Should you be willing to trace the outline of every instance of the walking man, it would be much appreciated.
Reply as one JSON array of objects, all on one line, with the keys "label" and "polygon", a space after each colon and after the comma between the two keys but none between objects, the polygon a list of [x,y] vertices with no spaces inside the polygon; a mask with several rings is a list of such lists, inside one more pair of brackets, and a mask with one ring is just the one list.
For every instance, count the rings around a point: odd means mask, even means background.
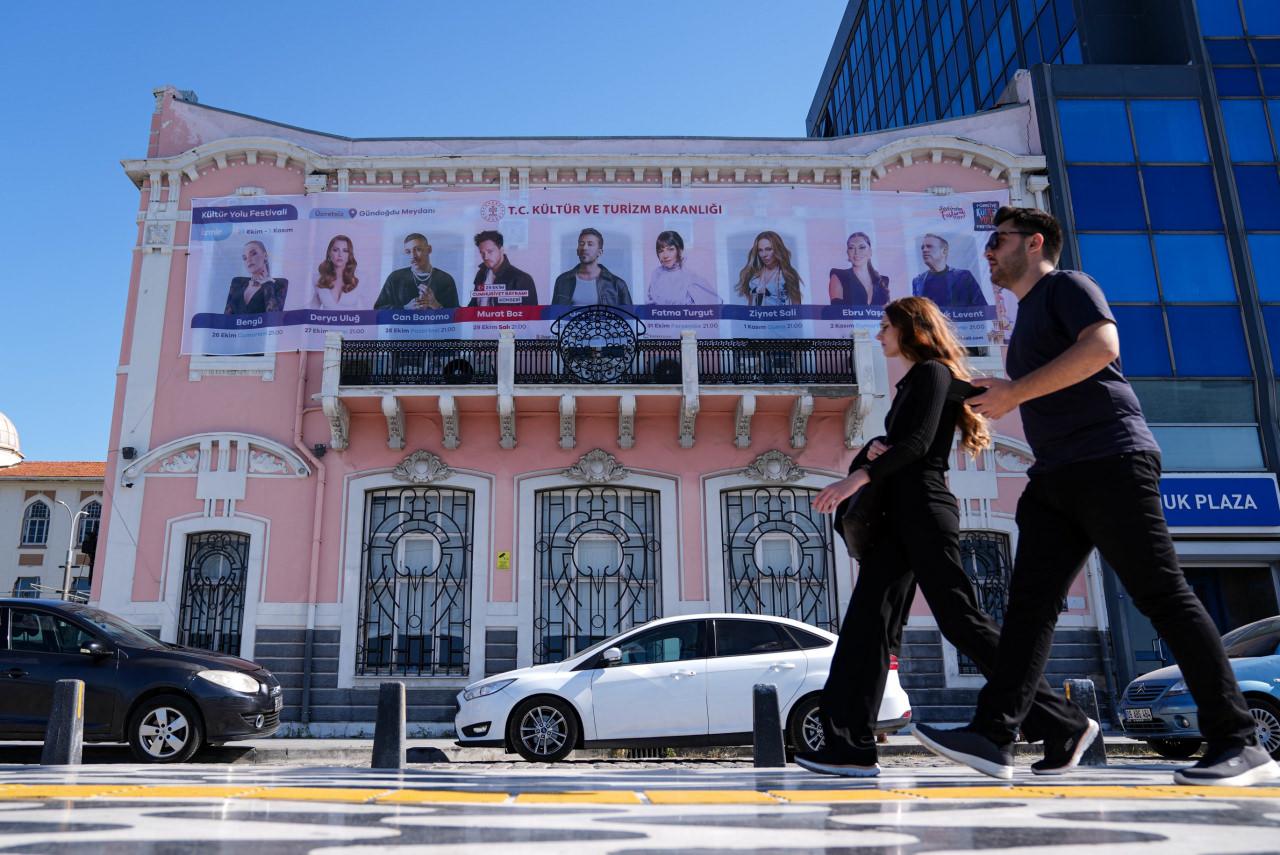
[{"label": "walking man", "polygon": [[1053,216],[1032,208],[1001,207],[985,252],[993,282],[1010,290],[1020,302],[1006,362],[1010,380],[976,379],[988,391],[968,401],[975,411],[994,420],[1019,407],[1027,439],[1036,458],[1017,508],[1019,539],[1006,617],[999,643],[997,667],[980,694],[973,721],[963,728],[948,731],[918,724],[915,736],[934,752],[996,778],[1012,778],[1012,745],[1048,660],[1056,619],[1070,586],[1094,546],[1115,571],[1135,603],[1169,645],[1198,708],[1199,725],[1208,747],[1199,763],[1174,773],[1175,783],[1234,786],[1280,778],[1280,769],[1258,744],[1254,724],[1228,662],[1218,632],[1181,573],[1161,507],[1159,449],[1119,364],[1119,339],[1113,315],[1097,283],[1082,273],[1055,269],[1064,238]]}]

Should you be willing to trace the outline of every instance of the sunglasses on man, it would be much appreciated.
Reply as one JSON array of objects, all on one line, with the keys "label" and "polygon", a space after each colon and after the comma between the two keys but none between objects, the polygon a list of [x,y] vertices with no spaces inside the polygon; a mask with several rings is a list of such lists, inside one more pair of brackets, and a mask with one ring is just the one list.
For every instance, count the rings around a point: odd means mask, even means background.
[{"label": "sunglasses on man", "polygon": [[1040,232],[1015,230],[1008,230],[1006,231],[993,231],[990,236],[985,246],[986,251],[994,252],[998,249],[1005,235],[1015,235],[1029,236]]}]

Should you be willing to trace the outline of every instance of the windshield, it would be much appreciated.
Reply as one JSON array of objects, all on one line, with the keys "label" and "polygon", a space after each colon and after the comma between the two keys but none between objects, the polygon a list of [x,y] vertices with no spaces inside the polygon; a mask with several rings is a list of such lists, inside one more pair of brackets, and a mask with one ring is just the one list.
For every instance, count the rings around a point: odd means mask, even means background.
[{"label": "windshield", "polygon": [[75,609],[75,614],[92,625],[115,642],[140,647],[155,648],[164,646],[161,642],[140,629],[107,612],[91,608]]},{"label": "windshield", "polygon": [[1280,643],[1280,616],[1272,618],[1264,619],[1233,630],[1223,636],[1223,644],[1228,656],[1236,658],[1267,656],[1275,654]]}]

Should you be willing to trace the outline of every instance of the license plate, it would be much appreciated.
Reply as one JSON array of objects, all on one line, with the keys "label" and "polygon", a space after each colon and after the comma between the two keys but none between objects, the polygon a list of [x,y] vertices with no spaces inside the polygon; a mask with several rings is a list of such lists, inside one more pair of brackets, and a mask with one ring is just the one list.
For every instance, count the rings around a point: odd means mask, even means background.
[{"label": "license plate", "polygon": [[1136,722],[1149,722],[1153,720],[1152,716],[1152,712],[1150,708],[1130,708],[1125,711],[1125,717],[1127,721]]},{"label": "license plate", "polygon": [[281,711],[282,707],[282,696],[277,696],[274,700],[274,711],[277,712]]}]

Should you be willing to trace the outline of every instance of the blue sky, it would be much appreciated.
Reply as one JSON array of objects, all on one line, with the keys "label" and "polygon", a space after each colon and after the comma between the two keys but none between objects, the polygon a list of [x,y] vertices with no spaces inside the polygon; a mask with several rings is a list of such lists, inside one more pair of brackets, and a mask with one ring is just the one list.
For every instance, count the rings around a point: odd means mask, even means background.
[{"label": "blue sky", "polygon": [[9,171],[0,217],[9,318],[0,341],[0,409],[16,423],[27,460],[105,458],[139,196],[119,166],[120,159],[144,156],[155,87],[166,84],[195,91],[203,103],[312,129],[353,136],[721,135],[728,136],[804,136],[804,120],[844,9],[846,0],[802,0],[786,3],[745,0],[687,0],[681,3],[565,2],[334,2],[104,3],[74,0],[65,4],[7,4],[0,77],[6,84],[0,154]]}]

